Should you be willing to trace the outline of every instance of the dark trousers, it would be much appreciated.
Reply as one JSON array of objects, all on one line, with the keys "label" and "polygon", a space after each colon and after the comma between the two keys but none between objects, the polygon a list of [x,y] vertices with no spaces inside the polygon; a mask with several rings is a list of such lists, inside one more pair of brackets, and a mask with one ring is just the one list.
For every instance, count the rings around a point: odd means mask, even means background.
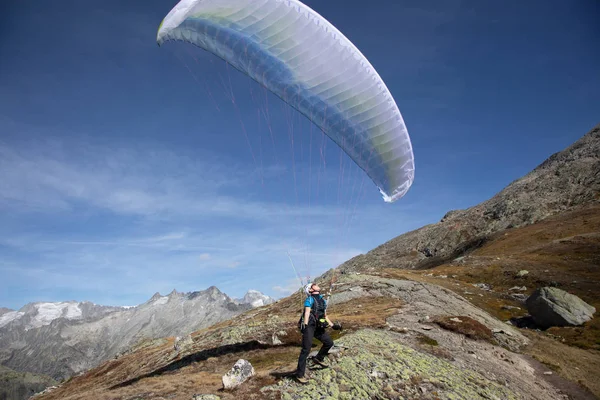
[{"label": "dark trousers", "polygon": [[305,374],[307,359],[311,349],[313,338],[315,338],[322,342],[322,346],[315,358],[322,361],[334,344],[329,334],[324,328],[318,328],[311,322],[304,330],[302,340],[302,349],[300,353],[296,374],[299,377],[303,377]]}]

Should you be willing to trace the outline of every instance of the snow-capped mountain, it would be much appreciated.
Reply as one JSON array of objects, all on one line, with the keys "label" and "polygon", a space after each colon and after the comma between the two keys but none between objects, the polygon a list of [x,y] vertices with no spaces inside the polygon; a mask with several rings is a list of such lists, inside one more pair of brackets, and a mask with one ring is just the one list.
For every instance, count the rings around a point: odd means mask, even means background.
[{"label": "snow-capped mountain", "polygon": [[56,379],[63,379],[88,369],[107,359],[127,350],[142,340],[173,336],[181,336],[230,318],[251,308],[272,302],[271,298],[256,291],[249,291],[241,301],[234,300],[213,286],[205,290],[188,293],[180,293],[174,290],[167,296],[157,293],[145,303],[132,307],[110,307],[97,305],[89,302],[30,303],[17,311],[4,308],[0,316],[0,364],[16,370],[48,375]]},{"label": "snow-capped mountain", "polygon": [[48,325],[58,318],[62,318],[68,320],[90,320],[121,309],[120,307],[113,307],[101,306],[88,302],[81,302],[70,301],[66,302],[45,302],[29,303],[18,311],[10,310],[0,315],[0,328],[11,323],[15,323],[26,330],[37,328]]},{"label": "snow-capped mountain", "polygon": [[275,299],[269,296],[265,295],[258,291],[254,290],[249,290],[244,296],[241,300],[236,300],[242,304],[248,304],[254,307],[260,307],[275,302]]}]

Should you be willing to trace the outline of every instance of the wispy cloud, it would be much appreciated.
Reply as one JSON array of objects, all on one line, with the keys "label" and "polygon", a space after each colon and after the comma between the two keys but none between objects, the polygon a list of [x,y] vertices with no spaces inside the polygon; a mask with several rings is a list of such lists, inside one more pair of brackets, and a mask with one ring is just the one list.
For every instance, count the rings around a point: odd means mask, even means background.
[{"label": "wispy cloud", "polygon": [[[226,192],[261,186],[257,172],[237,167],[229,160],[216,160],[206,156],[191,159],[167,149],[99,146],[84,142],[68,143],[55,139],[47,139],[33,144],[0,142],[0,210],[10,223],[0,228],[0,248],[4,248],[0,272],[40,290],[97,293],[109,289],[119,292],[130,291],[132,296],[146,296],[157,290],[194,290],[220,282],[235,291],[243,291],[251,285],[267,292],[287,293],[273,288],[282,279],[294,278],[296,274],[315,276],[361,252],[339,236],[351,207],[272,201],[262,198],[233,197]],[[273,177],[284,172],[284,168],[273,166],[268,170]],[[297,272],[291,267],[288,256],[295,261]]]},{"label": "wispy cloud", "polygon": [[81,144],[76,145],[47,140],[26,148],[14,147],[0,141],[0,209],[13,212],[77,212],[82,205],[91,209],[103,210],[122,215],[175,219],[179,218],[226,217],[253,219],[292,217],[320,217],[332,215],[339,211],[328,207],[297,205],[287,203],[250,200],[230,195],[231,192],[244,192],[257,186],[268,175],[275,176],[284,172],[284,168],[276,165],[268,166],[261,171],[251,170],[237,166],[232,162],[204,154],[192,159],[167,150],[122,148]]},{"label": "wispy cloud", "polygon": [[[140,150],[66,145],[46,140],[35,147],[16,148],[0,143],[0,169],[2,176],[0,191],[1,206],[19,211],[72,211],[80,203],[122,214],[147,215],[182,212],[190,213],[213,212],[229,213],[234,201],[227,197],[219,197],[214,205],[202,200],[202,195],[217,195],[220,188],[231,186],[242,186],[256,180],[251,174],[246,174],[241,170],[225,171],[225,166],[216,163],[206,156],[200,161],[181,158],[169,151]],[[192,184],[201,182],[200,187]]]},{"label": "wispy cloud", "polygon": [[300,286],[300,281],[301,280],[298,279],[294,280],[290,280],[285,283],[287,284],[281,285],[276,285],[272,288],[278,295],[283,296],[287,296],[299,290]]}]

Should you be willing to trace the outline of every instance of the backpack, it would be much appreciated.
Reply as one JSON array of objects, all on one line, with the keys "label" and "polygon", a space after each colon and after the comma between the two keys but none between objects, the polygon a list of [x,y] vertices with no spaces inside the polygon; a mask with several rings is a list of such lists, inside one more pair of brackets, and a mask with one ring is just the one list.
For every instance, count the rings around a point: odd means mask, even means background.
[{"label": "backpack", "polygon": [[[325,318],[326,302],[322,297],[312,296],[314,300],[311,306],[311,310],[310,314],[309,321],[314,318],[315,322],[317,328],[325,328],[329,326],[328,322]],[[298,324],[298,329],[302,330],[304,310],[303,306]]]}]

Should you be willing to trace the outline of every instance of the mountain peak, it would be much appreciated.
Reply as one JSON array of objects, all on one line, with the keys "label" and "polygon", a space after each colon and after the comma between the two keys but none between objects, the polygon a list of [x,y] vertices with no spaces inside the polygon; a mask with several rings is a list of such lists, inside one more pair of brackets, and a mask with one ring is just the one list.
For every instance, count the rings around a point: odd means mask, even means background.
[{"label": "mountain peak", "polygon": [[253,289],[249,289],[240,302],[243,304],[248,304],[254,307],[260,307],[272,303],[276,300],[268,296],[263,294],[259,291]]},{"label": "mountain peak", "polygon": [[161,292],[157,292],[150,298],[149,302],[158,300],[159,299],[162,297],[164,297],[159,293]]},{"label": "mountain peak", "polygon": [[56,320],[86,320],[93,319],[117,310],[117,307],[100,306],[89,302],[66,301],[62,302],[39,302],[29,303],[17,311],[11,311],[0,313],[0,327],[6,326],[13,322],[23,326],[27,329],[37,328],[51,324]]}]

